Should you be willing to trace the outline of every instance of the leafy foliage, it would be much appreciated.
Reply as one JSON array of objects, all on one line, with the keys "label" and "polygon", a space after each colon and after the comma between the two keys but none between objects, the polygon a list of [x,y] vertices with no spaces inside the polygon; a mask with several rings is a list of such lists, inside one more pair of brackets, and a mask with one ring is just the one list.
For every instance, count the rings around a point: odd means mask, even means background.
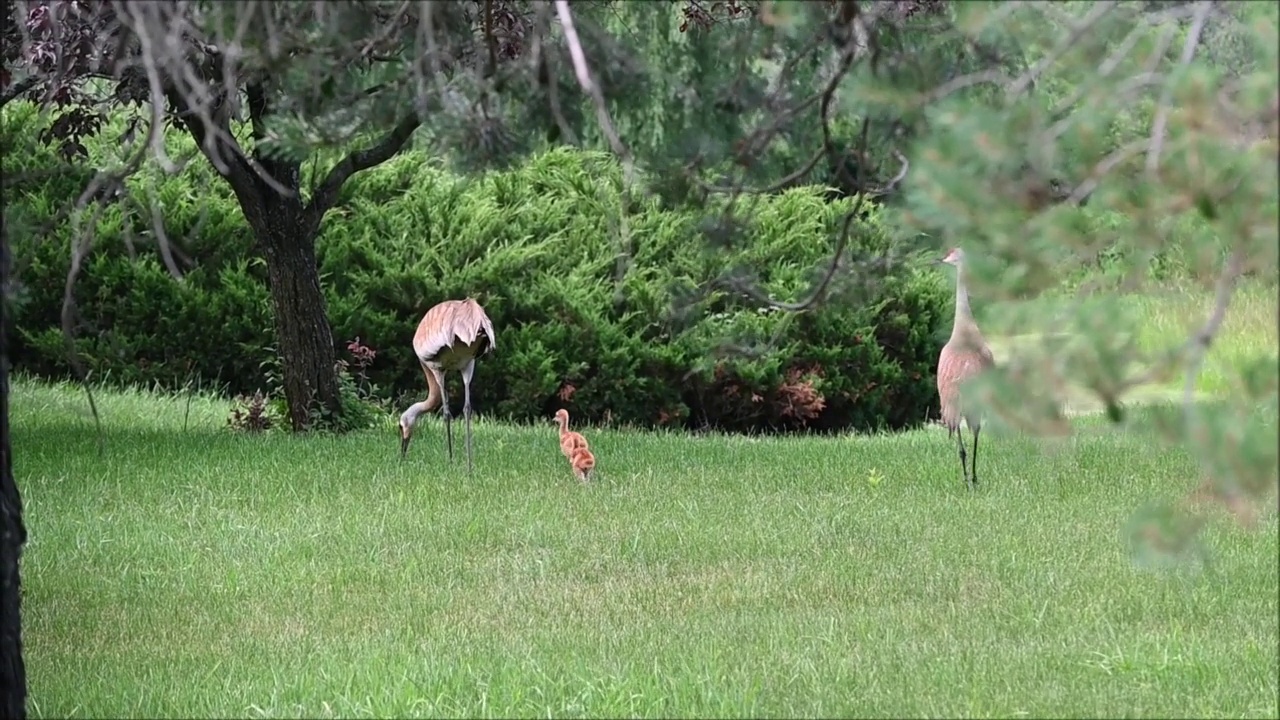
[{"label": "leafy foliage", "polygon": [[[724,280],[749,267],[769,293],[798,298],[826,258],[851,200],[829,203],[820,188],[797,188],[758,204],[737,250],[712,250],[696,238],[707,217],[647,200],[630,219],[635,259],[621,275],[612,259],[610,231],[621,209],[619,166],[606,155],[562,150],[536,156],[524,167],[465,180],[413,152],[353,179],[318,238],[318,260],[334,325],[340,336],[360,338],[342,375],[353,399],[421,394],[421,373],[407,343],[424,309],[445,298],[477,296],[498,326],[500,352],[482,362],[475,391],[477,408],[524,420],[544,416],[563,404],[584,420],[647,425],[712,426],[735,430],[905,427],[924,421],[933,402],[931,369],[945,325],[947,289],[933,273],[918,274],[907,264],[884,273],[875,302],[832,305],[798,315],[758,307]],[[104,211],[96,229],[97,243],[77,288],[83,322],[77,341],[95,376],[123,382],[178,387],[193,373],[236,394],[274,388],[274,374],[258,367],[272,353],[268,299],[261,281],[262,263],[242,260],[252,240],[235,221],[236,207],[229,193],[206,193],[197,200],[183,178],[167,178],[153,185],[139,176],[121,201]],[[66,371],[59,320],[65,252],[48,239],[39,245],[19,244],[26,298],[17,326],[20,367],[47,375]],[[152,196],[166,203],[165,228],[188,263],[181,282],[172,281],[154,249],[130,251],[125,238],[142,231],[135,208]],[[895,247],[873,213],[853,228],[853,248],[861,255],[885,256]],[[19,105],[6,111],[6,137],[32,133]],[[24,194],[21,205],[33,215],[53,207],[37,186]],[[355,427],[372,420],[352,409]],[[51,238],[69,233],[66,223]]]},{"label": "leafy foliage", "polygon": [[268,406],[268,397],[259,389],[249,396],[237,395],[233,400],[232,408],[227,421],[228,427],[234,430],[243,432],[256,433],[271,429],[276,424],[269,411]]},{"label": "leafy foliage", "polygon": [[[95,173],[85,189],[61,207],[66,213],[95,215],[85,207],[101,189],[111,194],[149,158],[172,175],[202,154],[231,189],[256,240],[254,250],[266,262],[283,388],[292,429],[339,428],[344,405],[332,337],[315,264],[314,241],[321,222],[347,178],[389,158],[405,146],[431,109],[446,106],[444,82],[478,80],[471,89],[483,92],[501,64],[522,54],[525,18],[510,2],[458,3],[437,6],[396,3],[155,3],[126,0],[48,0],[4,5],[3,105],[25,94],[55,111],[40,139],[56,144],[65,160],[87,158],[89,140],[100,133],[112,111],[130,118],[116,163]],[[304,186],[302,163],[336,147],[345,153]],[[72,286],[93,237],[82,233],[72,244],[67,286]],[[165,133],[177,129],[196,141],[176,160],[165,152]],[[166,266],[179,274],[161,235]]]}]

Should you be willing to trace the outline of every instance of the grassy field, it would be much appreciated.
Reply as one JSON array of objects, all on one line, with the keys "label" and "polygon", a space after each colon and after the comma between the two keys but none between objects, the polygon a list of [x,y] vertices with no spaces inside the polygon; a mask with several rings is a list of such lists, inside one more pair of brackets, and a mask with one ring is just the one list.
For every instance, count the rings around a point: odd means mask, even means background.
[{"label": "grassy field", "polygon": [[423,428],[407,462],[397,461],[394,430],[342,438],[245,437],[222,432],[224,406],[199,400],[183,434],[183,404],[130,393],[102,396],[107,456],[98,458],[93,430],[74,390],[21,383],[14,390],[16,469],[25,493],[31,540],[24,566],[27,652],[33,716],[902,716],[1277,716],[1277,527],[1274,513],[1252,532],[1218,521],[1204,535],[1213,563],[1155,572],[1132,563],[1124,543],[1126,522],[1144,502],[1181,493],[1197,478],[1193,462],[1179,452],[1151,452],[1150,439],[1083,420],[1075,439],[1049,448],[1020,437],[995,437],[982,449],[983,490],[965,493],[950,445],[937,430],[875,438],[762,440],[595,432],[600,481],[584,489],[570,477],[550,427],[534,430],[480,422],[476,476],[444,463],[438,420]]},{"label": "grassy field", "polygon": [[[1276,288],[1256,281],[1243,282],[1234,295],[1227,317],[1197,379],[1196,394],[1206,399],[1234,390],[1239,363],[1263,357],[1276,358],[1280,350],[1280,318]],[[1096,306],[1103,302],[1118,316],[1132,321],[1137,329],[1135,341],[1142,352],[1159,353],[1185,342],[1206,320],[1212,309],[1212,297],[1204,289],[1187,286],[1170,285],[1143,293],[1083,303]],[[983,326],[998,361],[1025,345],[1038,343],[1043,331],[1053,331],[1052,322],[1028,331],[1022,324],[1028,316],[1052,317],[1056,309],[1066,304],[1061,296],[1049,295],[1037,301],[1005,303],[996,307],[978,306],[979,315],[987,315]],[[1176,376],[1163,383],[1155,383],[1137,388],[1126,398],[1130,402],[1147,403],[1182,399],[1184,378]],[[1074,414],[1095,412],[1101,408],[1098,398],[1072,387],[1066,396],[1067,409]]]},{"label": "grassy field", "polygon": [[[1202,535],[1210,560],[1153,568],[1134,562],[1126,543],[1128,524],[1144,503],[1179,496],[1200,479],[1194,461],[1181,451],[1165,451],[1137,427],[1116,429],[1083,415],[1071,439],[1051,442],[984,432],[978,493],[964,491],[953,447],[939,429],[876,437],[761,439],[587,430],[600,462],[596,484],[579,486],[560,455],[553,427],[521,428],[482,420],[476,425],[476,474],[445,462],[440,420],[424,420],[407,460],[400,462],[394,425],[341,438],[237,435],[224,431],[227,404],[197,397],[187,419],[185,401],[127,392],[99,393],[106,445],[102,458],[82,390],[18,380],[12,395],[15,461],[31,536],[24,562],[24,613],[31,713],[34,717],[490,716],[790,716],[1277,717],[1279,538],[1274,510],[1250,531],[1217,517]],[[1246,300],[1206,369],[1206,384],[1230,381],[1224,355],[1274,352],[1274,306]],[[1200,310],[1161,301],[1148,307],[1154,327]]]}]

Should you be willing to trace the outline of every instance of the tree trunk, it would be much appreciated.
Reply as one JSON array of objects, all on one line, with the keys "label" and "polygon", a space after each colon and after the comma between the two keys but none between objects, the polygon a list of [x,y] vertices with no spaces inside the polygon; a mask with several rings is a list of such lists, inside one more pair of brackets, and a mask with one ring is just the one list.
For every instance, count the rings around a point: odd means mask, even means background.
[{"label": "tree trunk", "polygon": [[313,410],[321,411],[329,421],[341,413],[336,352],[317,266],[315,243],[318,227],[307,221],[300,203],[295,200],[267,195],[276,201],[267,203],[265,218],[249,218],[266,263],[274,313],[277,348],[282,364],[283,383],[291,426],[296,431],[307,430],[313,423]]},{"label": "tree trunk", "polygon": [[0,718],[25,718],[27,690],[21,638],[19,559],[27,535],[22,519],[22,503],[12,470],[9,424],[9,400],[7,344],[9,326],[8,297],[9,263],[7,230],[0,216]]}]

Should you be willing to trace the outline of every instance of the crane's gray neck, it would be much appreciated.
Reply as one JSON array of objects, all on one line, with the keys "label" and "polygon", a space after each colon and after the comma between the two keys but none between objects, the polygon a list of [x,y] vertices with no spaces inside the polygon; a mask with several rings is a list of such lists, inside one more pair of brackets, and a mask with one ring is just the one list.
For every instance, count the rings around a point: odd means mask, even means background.
[{"label": "crane's gray neck", "polygon": [[411,430],[419,419],[421,415],[427,411],[429,405],[429,401],[423,401],[413,404],[407,408],[401,416],[401,425]]},{"label": "crane's gray neck", "polygon": [[953,335],[962,331],[962,328],[976,325],[971,311],[965,278],[965,271],[962,265],[958,265],[956,269],[956,288],[955,311],[953,326]]}]

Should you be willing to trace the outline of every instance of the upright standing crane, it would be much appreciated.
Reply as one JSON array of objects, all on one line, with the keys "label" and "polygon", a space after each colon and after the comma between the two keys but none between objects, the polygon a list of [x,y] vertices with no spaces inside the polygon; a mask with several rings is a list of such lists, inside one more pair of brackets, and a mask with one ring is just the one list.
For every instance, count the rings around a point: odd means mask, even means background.
[{"label": "upright standing crane", "polygon": [[[949,437],[954,434],[957,439],[960,459],[965,482],[971,489],[977,486],[976,465],[978,438],[981,426],[981,415],[974,410],[962,407],[959,389],[963,382],[994,366],[993,356],[971,313],[965,280],[964,253],[959,247],[951,249],[939,262],[951,265],[956,268],[956,299],[952,334],[940,354],[937,371],[937,386],[940,398],[942,423],[948,428]],[[966,463],[965,445],[960,425],[963,416],[974,435],[973,446],[972,473]]]},{"label": "upright standing crane", "polygon": [[414,426],[421,415],[440,404],[445,422],[449,461],[453,459],[450,406],[445,386],[445,372],[460,371],[464,387],[464,414],[466,429],[466,447],[468,474],[472,472],[472,447],[470,386],[477,358],[492,351],[496,346],[496,337],[492,323],[482,307],[473,299],[444,301],[428,310],[420,322],[413,338],[413,347],[428,383],[427,400],[412,404],[400,417],[402,459],[406,454]]}]

